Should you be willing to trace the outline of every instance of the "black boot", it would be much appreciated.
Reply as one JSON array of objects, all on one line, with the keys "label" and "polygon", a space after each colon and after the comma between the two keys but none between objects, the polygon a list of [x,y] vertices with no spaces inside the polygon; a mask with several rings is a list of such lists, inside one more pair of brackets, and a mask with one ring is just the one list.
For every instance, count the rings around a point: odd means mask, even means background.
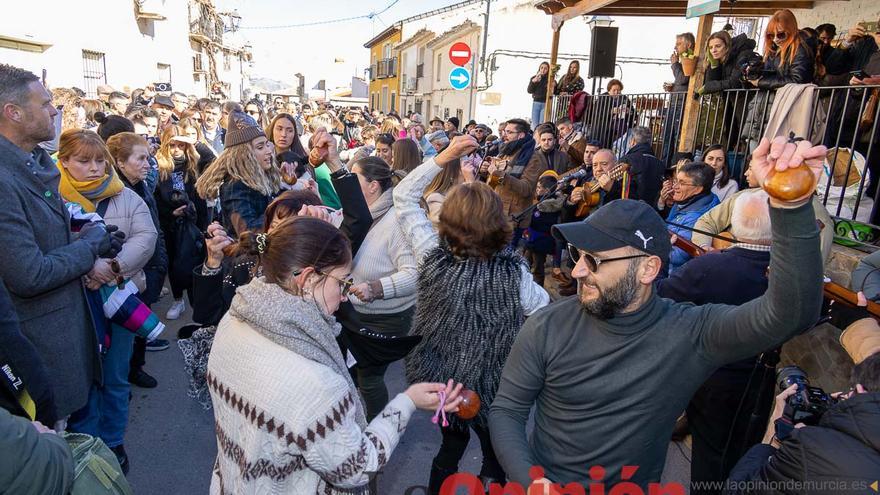
[{"label": "black boot", "polygon": [[447,477],[451,476],[457,472],[457,469],[450,469],[442,468],[433,463],[432,464],[430,474],[428,490],[428,495],[439,495],[442,486]]},{"label": "black boot", "polygon": [[130,371],[128,380],[130,384],[143,388],[155,388],[158,384],[156,379],[147,373],[141,368],[137,368]]},{"label": "black boot", "polygon": [[115,455],[119,464],[123,474],[126,475],[128,474],[130,466],[129,459],[124,449],[123,445],[119,445],[114,447],[110,447],[110,449]]}]

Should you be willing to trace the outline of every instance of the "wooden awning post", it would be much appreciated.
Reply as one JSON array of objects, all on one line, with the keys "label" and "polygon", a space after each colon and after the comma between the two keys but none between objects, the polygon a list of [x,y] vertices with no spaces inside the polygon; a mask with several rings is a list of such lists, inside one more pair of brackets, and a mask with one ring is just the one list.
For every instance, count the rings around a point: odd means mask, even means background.
[{"label": "wooden awning post", "polygon": [[700,16],[694,51],[697,62],[697,67],[694,75],[690,77],[688,91],[685,97],[685,105],[680,134],[678,152],[689,152],[693,151],[696,134],[696,129],[701,100],[692,97],[697,89],[703,86],[705,74],[700,63],[710,35],[714,16],[710,14]]},{"label": "wooden awning post", "polygon": [[544,114],[544,122],[550,121],[553,94],[555,89],[555,74],[554,69],[557,63],[560,33],[564,21],[561,21],[557,27],[553,22],[553,33],[551,51],[550,69],[548,72],[548,80]]}]

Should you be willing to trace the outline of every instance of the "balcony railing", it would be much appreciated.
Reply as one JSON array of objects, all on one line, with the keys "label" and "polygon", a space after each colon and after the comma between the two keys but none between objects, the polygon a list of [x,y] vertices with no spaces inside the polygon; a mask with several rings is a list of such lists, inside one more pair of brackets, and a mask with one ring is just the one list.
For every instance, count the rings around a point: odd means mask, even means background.
[{"label": "balcony railing", "polygon": [[[809,121],[813,123],[806,136],[800,136],[816,144],[823,144],[829,148],[824,173],[818,186],[818,192],[829,213],[840,221],[852,220],[880,225],[880,155],[880,105],[868,106],[873,91],[880,91],[880,86],[817,87]],[[678,147],[686,98],[691,97],[685,93],[648,93],[615,96],[603,95],[588,97],[578,122],[585,135],[622,156],[628,147],[629,130],[636,126],[651,128],[653,153],[668,165],[672,165]],[[727,163],[733,179],[739,182],[741,188],[746,186],[744,175],[751,154],[766,130],[775,93],[756,89],[742,89],[701,96],[695,122],[691,135],[696,153],[712,144],[721,144],[727,151]],[[863,242],[873,242],[880,239],[880,227],[859,230],[852,227],[841,228],[836,225],[835,232]],[[557,96],[551,102],[551,122],[569,114],[571,96]]]},{"label": "balcony railing", "polygon": [[376,73],[376,78],[379,79],[395,77],[397,76],[397,59],[393,58],[389,58],[380,60],[376,65],[377,70]]}]

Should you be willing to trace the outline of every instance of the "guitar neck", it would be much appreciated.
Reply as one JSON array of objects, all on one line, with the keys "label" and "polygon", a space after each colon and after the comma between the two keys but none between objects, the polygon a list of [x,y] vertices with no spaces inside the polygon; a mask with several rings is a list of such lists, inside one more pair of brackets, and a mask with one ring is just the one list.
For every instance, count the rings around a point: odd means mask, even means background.
[{"label": "guitar neck", "polygon": [[[611,180],[615,181],[621,178],[625,170],[625,166],[620,166],[615,169],[608,175]],[[590,187],[590,193],[594,193],[598,191],[602,186],[597,182]]]}]

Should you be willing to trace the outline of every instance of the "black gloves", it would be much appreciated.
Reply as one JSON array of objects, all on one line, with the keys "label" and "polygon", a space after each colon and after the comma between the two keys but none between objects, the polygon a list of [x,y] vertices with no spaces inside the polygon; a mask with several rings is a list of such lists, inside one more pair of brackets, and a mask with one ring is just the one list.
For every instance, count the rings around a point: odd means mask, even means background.
[{"label": "black gloves", "polygon": [[104,225],[99,223],[91,222],[83,226],[80,232],[79,239],[88,243],[91,247],[92,252],[97,256],[103,258],[114,258],[120,251],[125,238],[125,234],[119,231],[118,227],[114,225]]}]

